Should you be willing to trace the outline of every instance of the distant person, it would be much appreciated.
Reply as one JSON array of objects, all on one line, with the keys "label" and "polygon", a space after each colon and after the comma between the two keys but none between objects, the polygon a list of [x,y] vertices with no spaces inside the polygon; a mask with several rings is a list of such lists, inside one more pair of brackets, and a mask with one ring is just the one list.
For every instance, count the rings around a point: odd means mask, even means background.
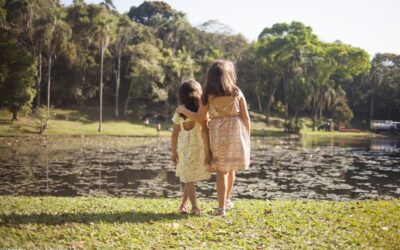
[{"label": "distant person", "polygon": [[[187,207],[188,198],[190,200],[192,207],[191,214],[200,215],[201,211],[197,203],[196,196],[195,182],[209,179],[211,176],[205,163],[205,145],[202,137],[208,140],[207,136],[202,133],[201,125],[183,115],[175,113],[172,119],[174,125],[171,138],[171,145],[172,153],[171,158],[174,164],[176,164],[176,174],[184,184],[183,187],[183,196],[179,211],[183,214],[188,212]],[[201,85],[197,82],[193,80],[188,80],[181,84],[178,91],[178,95],[179,103],[194,112],[198,111],[201,94]]]},{"label": "distant person", "polygon": [[157,136],[160,136],[161,125],[158,121],[155,126],[157,132]]},{"label": "distant person", "polygon": [[149,123],[149,119],[147,116],[144,121],[145,128],[146,127],[148,127],[150,122]]},{"label": "distant person", "polygon": [[231,193],[235,177],[235,170],[241,170],[248,169],[250,161],[250,119],[245,98],[241,91],[236,84],[236,75],[235,68],[232,62],[224,60],[217,60],[211,66],[208,71],[199,110],[195,112],[188,109],[183,105],[178,106],[177,111],[192,119],[202,123],[207,119],[207,114],[210,114],[209,130],[210,154],[212,157],[211,164],[217,173],[217,193],[219,206],[216,215],[225,217],[226,209],[232,209]]}]

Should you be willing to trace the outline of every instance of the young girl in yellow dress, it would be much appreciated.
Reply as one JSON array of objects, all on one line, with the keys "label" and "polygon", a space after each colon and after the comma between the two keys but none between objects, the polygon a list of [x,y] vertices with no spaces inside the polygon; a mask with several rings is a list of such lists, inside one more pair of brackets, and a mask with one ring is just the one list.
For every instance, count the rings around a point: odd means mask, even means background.
[{"label": "young girl in yellow dress", "polygon": [[224,60],[217,60],[211,66],[208,71],[205,84],[203,89],[202,100],[198,112],[188,109],[181,104],[176,111],[199,122],[203,123],[209,115],[210,119],[208,126],[209,128],[209,145],[211,157],[211,166],[217,171],[217,192],[219,207],[216,215],[223,216],[226,214],[226,209],[234,208],[230,197],[235,177],[235,171],[248,169],[250,161],[250,121],[246,101],[244,96],[236,84],[236,75],[235,68],[232,62]]},{"label": "young girl in yellow dress", "polygon": [[[190,200],[192,207],[191,214],[199,215],[202,211],[198,208],[196,197],[195,182],[209,179],[211,175],[208,170],[208,166],[205,161],[205,152],[209,152],[209,147],[205,148],[204,140],[208,140],[207,131],[202,130],[202,125],[181,114],[175,113],[172,120],[174,124],[171,138],[172,160],[176,165],[176,174],[184,185],[183,189],[184,193],[181,204],[179,209],[181,213],[188,213],[187,206],[188,199]],[[189,80],[182,83],[179,88],[178,95],[179,103],[184,106],[190,111],[197,112],[200,103],[200,99],[202,94],[201,85],[194,80]]]}]

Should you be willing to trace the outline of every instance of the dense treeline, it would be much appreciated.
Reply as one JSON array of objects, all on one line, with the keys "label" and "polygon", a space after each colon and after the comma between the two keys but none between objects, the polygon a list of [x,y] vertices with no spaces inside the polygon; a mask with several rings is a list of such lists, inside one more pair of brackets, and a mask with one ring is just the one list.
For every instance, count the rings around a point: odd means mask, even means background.
[{"label": "dense treeline", "polygon": [[171,111],[176,102],[176,88],[183,79],[192,78],[203,81],[205,72],[212,61],[222,58],[233,60],[237,64],[239,83],[248,98],[252,109],[264,112],[268,123],[271,112],[280,113],[287,118],[308,115],[316,122],[323,117],[333,117],[338,121],[346,122],[354,116],[366,120],[371,117],[375,119],[400,119],[400,56],[392,54],[377,54],[371,61],[367,51],[338,42],[328,43],[319,40],[310,27],[298,22],[276,24],[263,30],[256,42],[250,43],[241,35],[232,34],[229,28],[216,21],[209,21],[197,27],[193,27],[181,12],[176,11],[164,2],[145,2],[138,6],[133,6],[128,13],[122,14],[117,12],[111,0],[104,1],[100,4],[87,4],[82,0],[74,0],[72,5],[64,7],[55,0],[0,0],[0,107],[8,107],[13,113],[13,119],[17,119],[18,111],[43,105],[60,107],[73,106],[102,106],[113,107],[114,117],[126,117],[131,114],[141,118],[145,105],[160,105],[167,111]]}]

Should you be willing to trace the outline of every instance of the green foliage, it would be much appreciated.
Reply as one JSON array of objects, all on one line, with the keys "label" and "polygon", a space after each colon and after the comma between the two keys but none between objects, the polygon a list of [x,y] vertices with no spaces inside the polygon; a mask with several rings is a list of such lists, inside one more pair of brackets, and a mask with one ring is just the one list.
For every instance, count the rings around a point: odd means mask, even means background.
[{"label": "green foliage", "polygon": [[162,83],[163,77],[163,70],[161,64],[161,57],[162,55],[158,48],[150,44],[144,43],[139,43],[141,44],[130,46],[129,49],[131,58],[130,59],[130,66],[131,66],[129,78],[131,82],[130,86],[130,90],[128,94],[135,97],[147,99],[151,99],[155,98],[157,101],[161,101],[166,100],[167,96],[165,92],[166,91],[162,91],[162,84],[160,87],[160,83]]},{"label": "green foliage", "polygon": [[338,126],[342,125],[340,124],[348,125],[348,124],[353,117],[353,113],[346,101],[347,100],[342,99],[339,103],[334,109],[333,114],[333,116]]},{"label": "green foliage", "polygon": [[274,103],[274,109],[278,114],[283,115],[285,112],[285,108],[284,104],[280,101],[278,101]]},{"label": "green foliage", "polygon": [[[56,0],[10,1],[0,0],[0,32],[9,36],[3,41],[14,40],[19,48],[30,52],[36,62],[36,73],[33,78],[37,92],[37,105],[47,100],[45,94],[47,82],[51,82],[51,103],[60,107],[80,105],[97,106],[100,86],[99,79],[103,75],[104,106],[115,105],[115,111],[125,105],[124,113],[135,111],[138,105],[166,105],[170,107],[176,104],[176,88],[182,80],[192,77],[203,83],[209,65],[217,59],[225,58],[235,61],[238,71],[238,83],[247,98],[250,107],[264,112],[268,124],[271,112],[284,113],[285,118],[296,117],[300,114],[311,115],[315,124],[326,115],[331,115],[344,95],[348,106],[354,112],[354,116],[365,119],[370,111],[365,108],[375,101],[371,111],[376,119],[400,119],[399,56],[394,54],[377,54],[371,63],[367,51],[339,42],[328,43],[320,41],[312,28],[300,22],[278,23],[264,29],[255,43],[249,43],[242,35],[233,33],[232,29],[214,19],[196,27],[192,26],[184,14],[174,9],[166,3],[158,1],[146,1],[130,9],[129,13],[121,14],[114,10],[113,0],[105,0],[97,4],[88,4],[81,0],[74,0],[70,6],[62,6]],[[9,74],[6,61],[0,61],[0,82],[4,83]],[[34,95],[32,82],[26,92]],[[276,103],[284,104],[276,110]],[[133,99],[136,105],[128,105]],[[102,64],[103,72],[98,74]]]},{"label": "green foliage", "polygon": [[48,120],[50,119],[50,116],[48,112],[47,113],[47,109],[45,106],[41,106],[41,107],[35,109],[34,114],[34,121],[39,134],[42,134],[45,129],[46,129],[48,124]]},{"label": "green foliage", "polygon": [[132,19],[140,23],[146,24],[150,24],[152,20],[152,18],[158,14],[163,18],[167,19],[172,16],[174,12],[171,7],[167,3],[160,1],[144,1],[140,6],[136,7],[135,6],[131,7],[130,12],[129,10],[128,16]]},{"label": "green foliage", "polygon": [[291,118],[285,123],[284,128],[286,132],[291,133],[299,134],[301,129],[303,129],[305,124],[305,121],[302,119]]},{"label": "green foliage", "polygon": [[34,83],[36,72],[36,64],[33,56],[29,53],[25,47],[19,44],[17,40],[8,36],[8,32],[4,31],[0,36],[0,71],[1,75],[0,80],[0,103],[8,108],[13,114],[13,120],[16,120],[18,112],[25,108],[30,108],[33,99],[35,94]]}]

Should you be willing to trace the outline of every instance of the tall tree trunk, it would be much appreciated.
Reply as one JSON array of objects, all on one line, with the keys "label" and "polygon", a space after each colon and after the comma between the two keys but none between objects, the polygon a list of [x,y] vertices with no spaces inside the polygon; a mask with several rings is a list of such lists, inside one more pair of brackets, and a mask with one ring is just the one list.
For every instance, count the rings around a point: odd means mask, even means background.
[{"label": "tall tree trunk", "polygon": [[295,133],[299,134],[298,133],[300,132],[299,123],[298,114],[298,110],[296,107],[295,114]]},{"label": "tall tree trunk", "polygon": [[103,116],[102,118],[103,109],[102,111],[103,105],[103,68],[104,50],[104,38],[102,38],[101,47],[101,59],[100,78],[100,82],[99,101],[99,123],[98,132],[101,132],[102,130],[102,122]]},{"label": "tall tree trunk", "polygon": [[277,85],[275,81],[269,84],[272,84],[272,86],[269,86],[269,90],[267,96],[267,103],[265,108],[265,112],[266,120],[265,119],[266,124],[269,124],[270,122],[270,111],[272,107],[272,105],[274,101],[274,97],[277,87]]},{"label": "tall tree trunk", "polygon": [[48,56],[48,75],[47,92],[47,108],[48,116],[50,116],[50,97],[51,81],[51,66],[52,62],[51,49]]},{"label": "tall tree trunk", "polygon": [[317,118],[317,113],[314,113],[312,119],[312,131],[315,131],[316,122]]},{"label": "tall tree trunk", "polygon": [[262,112],[262,107],[260,94],[257,92],[256,95],[258,107],[259,112]]},{"label": "tall tree trunk", "polygon": [[316,97],[317,99],[319,95],[318,92],[317,93],[314,97],[312,108],[312,131],[315,131],[316,122],[317,118],[318,104],[318,100],[315,100]]},{"label": "tall tree trunk", "polygon": [[319,106],[318,117],[319,121],[320,120],[322,119],[323,107],[324,106],[322,102],[321,102]]},{"label": "tall tree trunk", "polygon": [[41,89],[42,71],[42,55],[40,50],[39,53],[39,59],[38,72],[37,87],[36,85],[37,91],[37,108],[39,108],[41,104]]},{"label": "tall tree trunk", "polygon": [[118,119],[119,115],[119,92],[120,84],[121,66],[121,59],[122,51],[119,51],[118,53],[117,66],[116,83],[116,91],[115,108],[115,115]]},{"label": "tall tree trunk", "polygon": [[370,127],[373,119],[373,113],[374,99],[373,93],[371,93],[371,97],[370,110]]},{"label": "tall tree trunk", "polygon": [[129,86],[128,94],[125,102],[124,109],[124,111],[123,115],[125,119],[127,116],[128,107],[131,93],[132,89],[132,87],[133,83],[131,82]]},{"label": "tall tree trunk", "polygon": [[285,124],[289,123],[288,122],[289,115],[288,110],[288,105],[287,92],[288,76],[289,72],[288,74],[289,69],[287,68],[284,73],[283,79],[284,89],[284,94],[285,110]]},{"label": "tall tree trunk", "polygon": [[12,115],[12,121],[17,121],[18,119],[18,112],[15,110],[13,110],[12,113],[13,117]]}]

